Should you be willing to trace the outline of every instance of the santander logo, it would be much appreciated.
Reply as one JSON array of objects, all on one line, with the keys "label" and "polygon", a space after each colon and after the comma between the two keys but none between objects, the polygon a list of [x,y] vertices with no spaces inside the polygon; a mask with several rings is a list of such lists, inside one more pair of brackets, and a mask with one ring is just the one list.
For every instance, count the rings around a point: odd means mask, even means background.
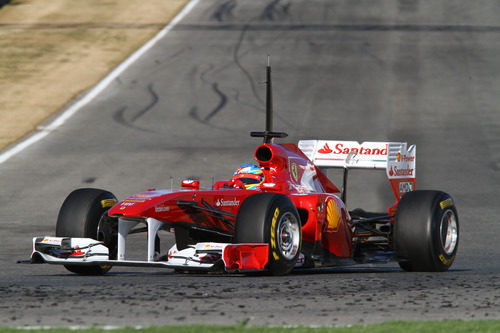
[{"label": "santander logo", "polygon": [[329,147],[328,143],[325,143],[323,147],[316,151],[321,154],[328,154],[332,153],[338,155],[344,154],[346,155],[352,153],[356,153],[360,155],[378,155],[383,156],[387,155],[388,151],[388,144],[374,146],[373,144],[368,147],[363,147],[358,144],[354,145],[347,145],[345,146],[343,142],[339,142],[335,144],[333,149]]},{"label": "santander logo", "polygon": [[216,206],[219,207],[237,206],[239,206],[240,202],[240,200],[238,200],[235,198],[232,200],[225,200],[222,198],[221,198],[216,201]]},{"label": "santander logo", "polygon": [[318,152],[322,154],[326,154],[334,152],[330,149],[330,148],[328,144],[329,143],[324,143],[326,144],[322,147],[324,148],[319,149]]},{"label": "santander logo", "polygon": [[413,176],[414,169],[412,168],[397,168],[396,166],[392,166],[389,172],[389,174],[392,178],[394,176],[398,177],[405,176]]}]

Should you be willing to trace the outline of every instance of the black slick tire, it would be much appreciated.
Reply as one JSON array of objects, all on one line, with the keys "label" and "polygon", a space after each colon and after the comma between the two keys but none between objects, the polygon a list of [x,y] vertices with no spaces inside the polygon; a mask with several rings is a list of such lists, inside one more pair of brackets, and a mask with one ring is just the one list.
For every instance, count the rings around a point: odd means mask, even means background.
[{"label": "black slick tire", "polygon": [[398,205],[394,223],[394,232],[393,236],[394,246],[400,267],[407,271],[443,272],[449,269],[453,262],[457,253],[459,237],[459,227],[457,210],[450,195],[440,191],[426,191],[409,192],[402,197]]},{"label": "black slick tire", "polygon": [[241,205],[236,219],[235,238],[235,243],[265,243],[269,244],[269,260],[266,267],[271,274],[276,275],[283,275],[289,273],[294,267],[301,251],[302,232],[300,218],[296,208],[290,199],[284,195],[275,193],[257,193],[247,198]]},{"label": "black slick tire", "polygon": [[[56,227],[56,237],[79,237],[97,239],[98,228],[101,218],[117,201],[115,196],[111,193],[105,190],[90,188],[82,188],[74,191],[66,198],[59,212]],[[98,265],[88,266],[65,265],[66,269],[74,273],[85,275],[101,275],[110,270],[111,266]]]}]

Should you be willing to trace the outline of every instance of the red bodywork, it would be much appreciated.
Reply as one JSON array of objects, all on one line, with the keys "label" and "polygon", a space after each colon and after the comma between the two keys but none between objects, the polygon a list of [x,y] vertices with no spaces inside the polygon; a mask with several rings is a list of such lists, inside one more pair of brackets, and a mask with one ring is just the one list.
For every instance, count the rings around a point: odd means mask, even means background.
[{"label": "red bodywork", "polygon": [[253,194],[261,192],[277,192],[288,196],[296,207],[301,218],[302,230],[303,252],[316,253],[326,251],[338,258],[352,258],[352,228],[349,215],[342,201],[335,195],[340,193],[339,189],[309,160],[295,144],[262,144],[255,150],[255,158],[262,170],[265,178],[258,191],[235,188],[231,182],[217,182],[211,189],[199,189],[199,182],[184,181],[182,189],[177,191],[163,190],[151,190],[134,195],[117,204],[109,210],[108,216],[136,219],[143,219],[151,217],[165,223],[171,227],[181,226],[185,228],[190,226],[231,236],[234,235],[236,217],[240,206],[245,199]]}]

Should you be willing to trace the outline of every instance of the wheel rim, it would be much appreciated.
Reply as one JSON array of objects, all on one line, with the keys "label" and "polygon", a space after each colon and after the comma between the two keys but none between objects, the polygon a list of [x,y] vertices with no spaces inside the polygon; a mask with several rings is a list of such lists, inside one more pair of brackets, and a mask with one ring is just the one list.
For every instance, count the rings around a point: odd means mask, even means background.
[{"label": "wheel rim", "polygon": [[456,247],[458,240],[458,226],[456,216],[452,210],[448,209],[444,213],[441,219],[440,227],[441,243],[444,251],[447,255],[451,255],[454,251]]},{"label": "wheel rim", "polygon": [[281,218],[279,222],[278,232],[277,236],[278,240],[278,247],[283,257],[289,260],[293,259],[297,254],[299,248],[300,242],[300,232],[298,220],[292,213],[286,212]]}]

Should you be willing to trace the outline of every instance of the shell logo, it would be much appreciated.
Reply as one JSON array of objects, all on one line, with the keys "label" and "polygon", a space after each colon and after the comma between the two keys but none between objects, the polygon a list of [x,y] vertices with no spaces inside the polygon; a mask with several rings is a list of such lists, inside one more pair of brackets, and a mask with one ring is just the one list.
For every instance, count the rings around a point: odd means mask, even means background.
[{"label": "shell logo", "polygon": [[334,200],[329,200],[327,204],[326,216],[327,220],[327,230],[334,230],[338,228],[338,226],[340,219],[340,213],[338,208]]}]

